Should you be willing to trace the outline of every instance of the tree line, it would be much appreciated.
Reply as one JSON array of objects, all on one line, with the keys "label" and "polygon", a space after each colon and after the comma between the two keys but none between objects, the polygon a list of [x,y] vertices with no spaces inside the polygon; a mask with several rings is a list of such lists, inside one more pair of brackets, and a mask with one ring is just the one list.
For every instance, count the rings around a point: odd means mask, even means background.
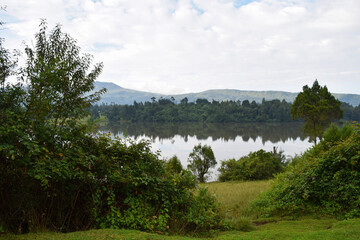
[{"label": "tree line", "polygon": [[159,138],[159,140],[172,138],[176,135],[181,136],[186,143],[189,138],[195,136],[197,140],[206,140],[210,135],[213,140],[218,140],[220,139],[226,141],[232,140],[233,142],[239,135],[245,143],[251,140],[255,141],[260,135],[263,142],[270,141],[273,143],[299,138],[304,141],[306,137],[301,130],[302,122],[270,123],[214,123],[192,122],[170,123],[166,122],[162,123],[152,122],[109,122],[105,125],[98,128],[101,130],[107,131],[109,130],[113,133],[125,132],[128,136],[132,136],[136,139],[144,135],[152,139]]},{"label": "tree line", "polygon": [[[224,101],[220,102],[214,100],[210,102],[206,99],[198,99],[194,102],[189,102],[187,98],[182,99],[180,103],[176,103],[174,99],[161,98],[157,100],[152,97],[152,101],[140,102],[135,101],[133,105],[127,105],[109,104],[95,105],[90,108],[90,112],[93,119],[99,118],[101,114],[105,116],[112,122],[122,121],[141,122],[204,122],[221,123],[260,122],[292,122],[291,111],[292,104],[283,100],[267,100],[263,99],[261,103],[246,100],[242,101]],[[342,102],[341,107],[344,113],[343,120],[350,121],[360,121],[360,106],[354,107],[346,103]]]}]

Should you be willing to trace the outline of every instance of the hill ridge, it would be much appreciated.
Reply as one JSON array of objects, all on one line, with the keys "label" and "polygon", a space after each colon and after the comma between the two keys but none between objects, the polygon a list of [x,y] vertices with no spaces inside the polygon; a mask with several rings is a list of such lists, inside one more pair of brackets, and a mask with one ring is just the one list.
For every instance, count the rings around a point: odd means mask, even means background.
[{"label": "hill ridge", "polygon": [[[247,100],[252,101],[261,102],[264,97],[267,100],[271,100],[275,99],[284,100],[288,102],[293,102],[298,93],[299,92],[292,92],[272,90],[250,90],[228,89],[209,89],[204,91],[191,93],[177,94],[170,95],[136,90],[124,88],[112,82],[105,82],[95,81],[95,91],[106,87],[108,91],[103,95],[99,103],[112,104],[110,103],[121,104],[133,104],[134,101],[139,102],[152,101],[151,98],[154,97],[157,99],[161,98],[169,98],[174,97],[176,102],[180,102],[181,99],[187,97],[190,102],[195,101],[199,98],[205,98],[209,100],[222,101],[231,100],[236,101],[240,100],[241,101]],[[358,106],[360,103],[360,95],[356,94],[336,93],[332,93],[336,98],[353,106]]]}]

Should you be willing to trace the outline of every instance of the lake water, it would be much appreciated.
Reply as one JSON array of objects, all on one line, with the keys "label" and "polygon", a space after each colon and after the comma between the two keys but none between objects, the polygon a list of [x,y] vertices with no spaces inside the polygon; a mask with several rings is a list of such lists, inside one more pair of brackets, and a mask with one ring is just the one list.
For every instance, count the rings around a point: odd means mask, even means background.
[{"label": "lake water", "polygon": [[194,146],[200,143],[210,145],[218,162],[217,166],[211,175],[210,180],[216,180],[218,174],[216,169],[221,165],[221,161],[233,158],[237,159],[259,149],[270,151],[276,146],[279,150],[283,150],[285,155],[292,156],[303,152],[312,145],[303,135],[301,131],[301,123],[230,123],[224,124],[202,123],[124,123],[120,124],[110,124],[101,130],[110,131],[115,135],[122,137],[127,136],[137,141],[143,139],[152,141],[152,151],[160,150],[162,158],[169,158],[176,154],[185,168],[188,164],[187,159]]}]

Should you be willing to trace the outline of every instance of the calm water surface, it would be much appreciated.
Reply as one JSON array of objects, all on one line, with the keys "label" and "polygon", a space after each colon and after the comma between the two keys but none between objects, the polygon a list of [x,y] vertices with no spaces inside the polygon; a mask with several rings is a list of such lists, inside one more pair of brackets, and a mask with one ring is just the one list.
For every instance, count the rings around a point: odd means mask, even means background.
[{"label": "calm water surface", "polygon": [[218,164],[216,168],[213,172],[210,180],[216,180],[217,174],[216,170],[220,165],[220,161],[232,158],[237,159],[259,149],[270,151],[275,147],[284,151],[285,155],[292,156],[303,152],[312,145],[301,133],[301,123],[242,123],[220,124],[198,123],[123,123],[119,124],[113,123],[101,130],[110,131],[115,135],[122,137],[127,136],[137,141],[144,139],[152,141],[152,151],[160,150],[162,157],[167,158],[177,155],[185,168],[188,164],[187,159],[194,146],[200,143],[210,145],[213,150]]}]

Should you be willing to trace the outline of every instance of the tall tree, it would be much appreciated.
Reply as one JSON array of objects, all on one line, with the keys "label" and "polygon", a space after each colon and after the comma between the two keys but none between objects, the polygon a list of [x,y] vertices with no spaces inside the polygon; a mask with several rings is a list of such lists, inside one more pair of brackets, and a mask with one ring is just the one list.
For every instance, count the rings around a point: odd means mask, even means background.
[{"label": "tall tree", "polygon": [[193,151],[189,154],[188,163],[189,161],[188,169],[191,170],[196,177],[198,181],[202,183],[206,181],[206,176],[205,176],[209,171],[209,169],[214,167],[217,163],[213,152],[210,146],[206,145],[202,146],[201,143],[195,146],[194,145]]},{"label": "tall tree", "polygon": [[[80,48],[76,45],[76,41],[66,34],[62,33],[59,25],[49,32],[44,19],[40,25],[40,32],[35,35],[36,41],[35,47],[26,47],[25,52],[27,56],[25,66],[20,71],[18,76],[21,81],[15,84],[8,82],[7,77],[12,71],[13,63],[7,50],[3,48],[0,40],[0,170],[0,225],[4,224],[15,233],[20,227],[22,232],[26,232],[28,228],[21,225],[27,226],[31,217],[39,224],[47,222],[54,227],[64,226],[66,221],[69,225],[83,221],[77,216],[85,216],[74,212],[82,209],[76,205],[81,203],[76,192],[80,187],[80,174],[73,175],[89,164],[90,160],[81,152],[87,145],[84,140],[89,134],[89,129],[85,126],[76,121],[91,103],[98,99],[102,91],[90,94],[94,87],[94,81],[101,72],[102,64],[97,64],[90,71],[92,56],[80,54]],[[57,201],[53,198],[56,191]],[[66,195],[59,192],[65,191]]]},{"label": "tall tree", "polygon": [[[18,83],[11,86],[7,81],[7,78],[11,75],[15,73],[15,69],[17,62],[10,53],[8,49],[3,46],[4,40],[1,36],[0,38],[0,126],[4,126],[7,122],[9,117],[7,112],[10,108],[13,112],[17,112],[21,111],[21,99],[24,92],[22,85]],[[0,32],[4,23],[0,18]],[[5,7],[0,6],[0,12],[5,11]]]},{"label": "tall tree", "polygon": [[296,119],[300,118],[305,120],[304,129],[304,133],[308,135],[311,141],[314,141],[315,145],[317,142],[317,138],[321,139],[321,137],[324,131],[333,121],[342,118],[343,112],[340,107],[341,102],[334,97],[328,90],[326,86],[321,87],[316,79],[311,88],[306,85],[303,87],[303,91],[298,94],[292,106],[291,111],[292,118]]},{"label": "tall tree", "polygon": [[88,54],[80,54],[80,48],[76,44],[76,40],[61,31],[61,26],[57,25],[53,30],[48,33],[46,20],[42,20],[40,26],[40,30],[35,36],[36,40],[35,49],[28,46],[24,49],[27,56],[26,66],[21,70],[21,78],[26,83],[28,95],[25,105],[28,117],[42,121],[49,119],[53,119],[55,124],[63,124],[65,119],[81,117],[85,109],[100,98],[100,94],[104,92],[104,90],[90,94],[88,93],[94,89],[94,82],[101,72],[103,65],[102,63],[95,64],[93,69],[89,70],[92,60],[92,56]]},{"label": "tall tree", "polygon": [[[0,37],[0,85],[3,89],[4,88],[5,80],[10,74],[11,76],[12,71],[16,64],[16,61],[13,60],[10,55],[9,51],[3,45],[4,38]],[[4,24],[4,22],[0,20],[0,31],[1,29]],[[5,7],[0,6],[0,12],[3,11],[5,11]]]}]

